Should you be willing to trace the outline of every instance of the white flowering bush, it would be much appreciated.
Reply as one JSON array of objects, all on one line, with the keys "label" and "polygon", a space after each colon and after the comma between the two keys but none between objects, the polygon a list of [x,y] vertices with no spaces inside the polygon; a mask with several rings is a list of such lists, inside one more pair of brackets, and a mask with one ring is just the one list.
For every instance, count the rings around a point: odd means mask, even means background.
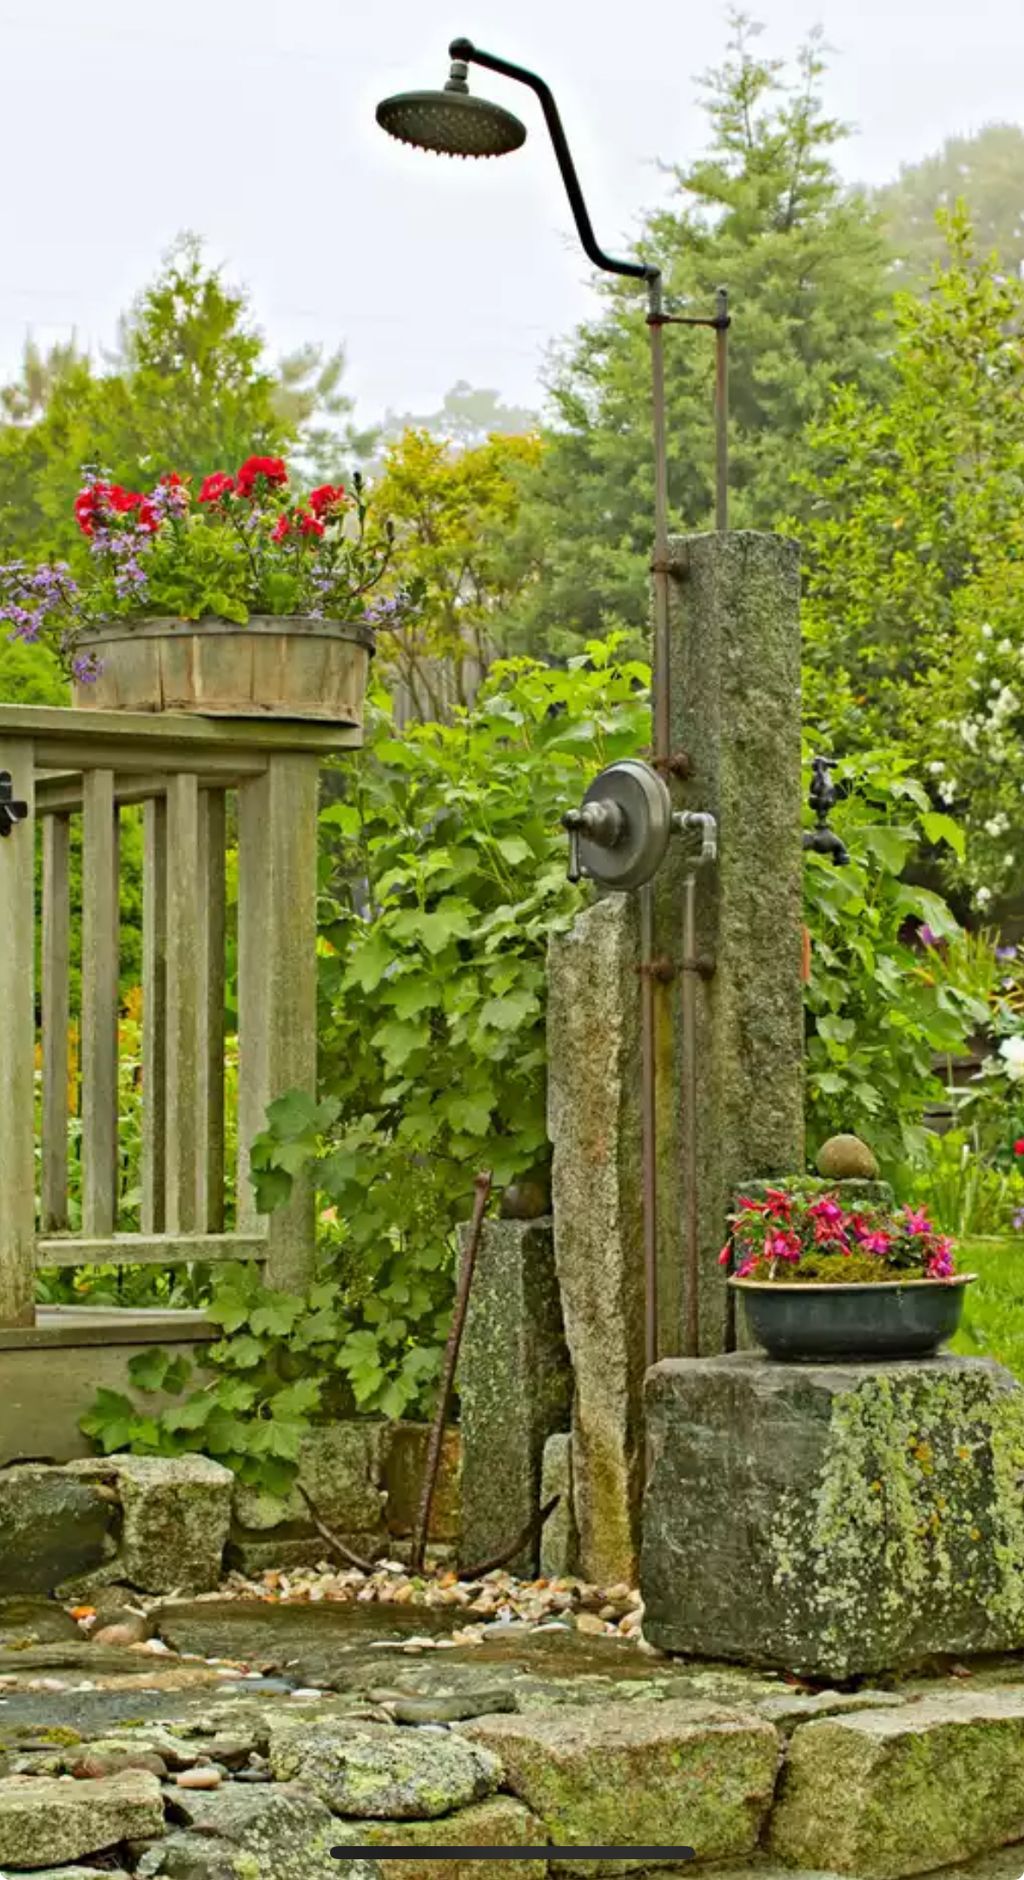
[{"label": "white flowering bush", "polygon": [[939,681],[936,742],[945,754],[931,758],[928,767],[936,795],[959,819],[967,838],[961,878],[982,915],[1024,888],[1024,561],[1017,567],[1000,569],[997,590],[971,593],[966,599],[959,652]]}]

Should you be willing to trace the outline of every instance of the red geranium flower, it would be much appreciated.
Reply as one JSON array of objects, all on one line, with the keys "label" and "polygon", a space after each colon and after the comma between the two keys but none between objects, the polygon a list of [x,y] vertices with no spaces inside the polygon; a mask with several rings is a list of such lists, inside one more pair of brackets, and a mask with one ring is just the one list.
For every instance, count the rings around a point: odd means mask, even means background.
[{"label": "red geranium flower", "polygon": [[251,496],[257,484],[258,479],[262,478],[272,486],[281,486],[287,484],[288,478],[286,466],[283,459],[279,458],[254,456],[246,460],[237,473],[236,486],[240,495],[247,497]]},{"label": "red geranium flower", "polygon": [[326,526],[317,514],[303,511],[297,517],[299,527],[302,534],[307,537],[314,536],[323,536]]},{"label": "red geranium flower", "polygon": [[1020,1138],[1014,1142],[1013,1149],[1015,1156],[1020,1157],[1024,1156],[1024,1138]]},{"label": "red geranium flower", "polygon": [[291,519],[285,514],[281,514],[278,518],[271,533],[271,540],[276,543],[283,541],[291,532]]},{"label": "red geranium flower", "polygon": [[160,481],[161,485],[169,486],[175,488],[185,487],[186,479],[179,473],[175,471],[165,473],[161,476]]},{"label": "red geranium flower", "polygon": [[235,489],[234,479],[228,474],[223,472],[214,472],[204,478],[199,495],[199,502],[205,504],[217,504]]},{"label": "red geranium flower", "polygon": [[74,512],[79,527],[86,536],[92,536],[96,525],[114,516],[135,514],[140,527],[152,534],[159,526],[159,517],[151,499],[140,493],[129,492],[119,485],[98,481],[85,487],[75,499]]},{"label": "red geranium flower", "polygon": [[319,518],[342,505],[345,498],[344,486],[333,486],[326,484],[312,491],[308,501],[315,517]]}]

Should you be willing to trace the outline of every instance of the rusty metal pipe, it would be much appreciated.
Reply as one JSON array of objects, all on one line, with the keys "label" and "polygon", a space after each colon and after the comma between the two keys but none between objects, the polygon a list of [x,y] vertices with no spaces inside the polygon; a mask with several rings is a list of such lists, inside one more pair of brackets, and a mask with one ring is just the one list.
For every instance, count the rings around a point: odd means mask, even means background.
[{"label": "rusty metal pipe", "polygon": [[430,1516],[440,1461],[444,1433],[468,1306],[469,1296],[483,1229],[484,1217],[492,1185],[492,1175],[488,1170],[476,1176],[474,1207],[470,1229],[462,1256],[455,1307],[445,1353],[440,1391],[429,1442],[420,1502],[410,1558],[411,1570],[422,1570],[425,1557]]},{"label": "rusty metal pipe", "polygon": [[683,1103],[683,1177],[684,1193],[685,1303],[683,1334],[683,1355],[691,1357],[699,1356],[699,1237],[696,1122],[697,1110],[696,990],[698,972],[696,956],[696,869],[685,877],[682,937],[683,961],[681,999],[681,1076]]},{"label": "rusty metal pipe", "polygon": [[728,529],[728,335],[729,329],[728,296],[725,287],[717,289],[715,326],[716,360],[715,420],[716,436],[716,529],[721,532]]},{"label": "rusty metal pipe", "polygon": [[655,996],[653,971],[653,885],[649,883],[640,890],[641,955],[641,975],[642,1196],[644,1253],[645,1361],[647,1369],[658,1361],[659,1354],[658,1319],[656,1130],[655,1103]]}]

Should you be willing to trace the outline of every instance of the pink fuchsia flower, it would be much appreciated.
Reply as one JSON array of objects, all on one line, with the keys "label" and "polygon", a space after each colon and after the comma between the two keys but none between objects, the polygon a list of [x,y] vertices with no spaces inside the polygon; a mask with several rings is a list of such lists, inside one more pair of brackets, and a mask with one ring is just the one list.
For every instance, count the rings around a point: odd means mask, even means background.
[{"label": "pink fuchsia flower", "polygon": [[770,1187],[766,1187],[763,1207],[764,1213],[773,1213],[786,1220],[790,1218],[793,1202],[792,1196],[785,1191]]},{"label": "pink fuchsia flower", "polygon": [[747,1259],[737,1268],[735,1277],[742,1278],[747,1277],[756,1270],[756,1260],[752,1257]]},{"label": "pink fuchsia flower", "polygon": [[915,1210],[907,1206],[903,1211],[903,1220],[904,1230],[910,1237],[928,1236],[934,1231],[931,1223],[926,1213],[922,1210]]},{"label": "pink fuchsia flower", "polygon": [[865,1252],[876,1256],[883,1257],[889,1253],[892,1243],[891,1237],[883,1231],[879,1230],[860,1235],[860,1244]]},{"label": "pink fuchsia flower", "polygon": [[723,1267],[727,1266],[732,1256],[732,1246],[731,1242],[727,1242],[723,1247],[718,1257],[718,1264]]},{"label": "pink fuchsia flower", "polygon": [[767,1258],[771,1260],[780,1260],[792,1263],[798,1262],[801,1256],[802,1248],[799,1236],[793,1232],[778,1231],[770,1229],[766,1237],[764,1251]]},{"label": "pink fuchsia flower", "polygon": [[844,1211],[833,1195],[826,1195],[809,1204],[808,1212],[815,1220],[821,1221],[830,1226],[840,1226],[844,1224]]},{"label": "pink fuchsia flower", "polygon": [[927,1264],[928,1277],[937,1278],[949,1278],[954,1276],[953,1245],[952,1240],[946,1237],[941,1237],[936,1240]]}]

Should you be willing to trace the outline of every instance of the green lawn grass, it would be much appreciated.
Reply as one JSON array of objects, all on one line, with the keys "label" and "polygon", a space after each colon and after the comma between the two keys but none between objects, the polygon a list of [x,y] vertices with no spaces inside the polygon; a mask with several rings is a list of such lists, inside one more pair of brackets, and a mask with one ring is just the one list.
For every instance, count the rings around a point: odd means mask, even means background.
[{"label": "green lawn grass", "polygon": [[1024,1381],[1024,1234],[1000,1238],[965,1238],[957,1244],[957,1270],[978,1274],[976,1281],[967,1288],[962,1326],[949,1348],[966,1355],[994,1358]]}]

